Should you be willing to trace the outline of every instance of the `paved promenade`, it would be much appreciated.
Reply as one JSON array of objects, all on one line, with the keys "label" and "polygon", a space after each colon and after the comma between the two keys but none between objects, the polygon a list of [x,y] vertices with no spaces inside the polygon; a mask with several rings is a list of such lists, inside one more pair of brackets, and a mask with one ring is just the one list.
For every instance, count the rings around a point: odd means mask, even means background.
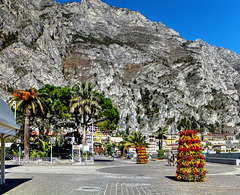
[{"label": "paved promenade", "polygon": [[69,164],[53,165],[35,165],[13,166],[7,166],[6,173],[6,184],[0,186],[0,194],[26,195],[49,195],[53,194],[60,195],[119,195],[135,195],[180,194],[226,194],[240,194],[240,168],[234,165],[230,165],[211,163],[207,163],[206,168],[209,171],[206,182],[180,182],[175,180],[174,177],[176,170],[176,166],[167,166],[167,161],[152,161],[146,165],[140,165],[136,164],[130,160],[115,159],[114,161],[107,157],[96,157],[96,162],[92,165],[75,165]]}]

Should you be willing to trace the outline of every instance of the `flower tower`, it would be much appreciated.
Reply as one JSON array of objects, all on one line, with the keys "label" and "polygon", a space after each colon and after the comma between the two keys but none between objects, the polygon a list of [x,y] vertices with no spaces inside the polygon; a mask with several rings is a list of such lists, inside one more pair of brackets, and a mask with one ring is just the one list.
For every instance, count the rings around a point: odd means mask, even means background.
[{"label": "flower tower", "polygon": [[137,164],[147,164],[148,162],[148,157],[146,152],[146,148],[144,146],[140,145],[137,147]]},{"label": "flower tower", "polygon": [[188,130],[180,132],[179,141],[177,160],[177,169],[175,177],[177,180],[186,181],[205,181],[206,179],[206,174],[207,172],[205,168],[205,163],[201,141],[199,135],[197,135],[197,130]]}]

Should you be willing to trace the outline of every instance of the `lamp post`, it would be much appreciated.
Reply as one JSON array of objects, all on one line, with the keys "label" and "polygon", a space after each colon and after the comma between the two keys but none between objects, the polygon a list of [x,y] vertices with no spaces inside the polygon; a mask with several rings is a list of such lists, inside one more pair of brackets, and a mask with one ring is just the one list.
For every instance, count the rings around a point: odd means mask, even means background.
[{"label": "lamp post", "polygon": [[74,162],[74,146],[75,138],[74,135],[71,139],[72,147],[72,162]]},{"label": "lamp post", "polygon": [[72,144],[72,162],[74,162],[74,154],[73,141]]},{"label": "lamp post", "polygon": [[94,146],[93,141],[94,143],[93,138],[93,119],[92,121],[92,162],[94,162]]},{"label": "lamp post", "polygon": [[81,165],[81,154],[82,144],[80,144],[79,147],[79,161]]},{"label": "lamp post", "polygon": [[17,141],[19,148],[19,163],[20,165],[21,157],[21,140],[19,139],[17,139]]},{"label": "lamp post", "polygon": [[15,113],[15,116],[14,114],[16,120],[16,100],[15,102],[14,100],[12,105],[14,109]]},{"label": "lamp post", "polygon": [[172,138],[173,130],[175,134],[176,127],[176,123],[175,122],[171,128],[171,151],[172,149]]},{"label": "lamp post", "polygon": [[52,154],[52,146],[54,143],[54,141],[52,140],[49,141],[51,145],[51,165],[53,163]]}]

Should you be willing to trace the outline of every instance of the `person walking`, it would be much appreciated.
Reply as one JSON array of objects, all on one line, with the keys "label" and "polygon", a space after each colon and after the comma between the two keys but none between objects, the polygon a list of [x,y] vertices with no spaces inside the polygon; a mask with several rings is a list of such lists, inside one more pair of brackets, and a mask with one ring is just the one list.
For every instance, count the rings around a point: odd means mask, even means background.
[{"label": "person walking", "polygon": [[115,154],[115,153],[112,153],[112,159],[114,162]]},{"label": "person walking", "polygon": [[171,166],[171,162],[172,154],[170,150],[168,150],[167,156],[168,162],[168,166]]},{"label": "person walking", "polygon": [[137,160],[137,153],[134,153],[134,157],[133,155],[134,159],[134,162],[138,161]]},{"label": "person walking", "polygon": [[203,154],[205,162],[206,162],[206,152],[203,152]]},{"label": "person walking", "polygon": [[148,156],[148,160],[151,161],[152,157],[152,156],[151,152]]},{"label": "person walking", "polygon": [[176,164],[175,159],[176,161],[175,156],[175,155],[173,151],[172,152],[171,162],[172,162],[174,166]]}]

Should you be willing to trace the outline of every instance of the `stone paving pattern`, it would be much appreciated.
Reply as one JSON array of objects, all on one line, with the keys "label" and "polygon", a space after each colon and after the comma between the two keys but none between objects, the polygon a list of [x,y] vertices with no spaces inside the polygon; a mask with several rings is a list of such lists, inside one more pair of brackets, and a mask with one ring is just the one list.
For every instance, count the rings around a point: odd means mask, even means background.
[{"label": "stone paving pattern", "polygon": [[26,195],[49,195],[53,194],[60,195],[125,195],[152,195],[163,194],[167,195],[178,194],[229,194],[240,194],[240,166],[211,163],[207,163],[206,168],[209,171],[206,182],[180,182],[175,180],[174,177],[176,170],[176,166],[167,166],[167,161],[150,161],[149,164],[143,165],[137,164],[130,160],[115,159],[114,161],[107,157],[96,157],[96,162],[92,165],[73,165],[69,163],[53,165],[35,165],[13,166],[8,166],[6,170],[6,184],[0,186],[0,194]]}]

